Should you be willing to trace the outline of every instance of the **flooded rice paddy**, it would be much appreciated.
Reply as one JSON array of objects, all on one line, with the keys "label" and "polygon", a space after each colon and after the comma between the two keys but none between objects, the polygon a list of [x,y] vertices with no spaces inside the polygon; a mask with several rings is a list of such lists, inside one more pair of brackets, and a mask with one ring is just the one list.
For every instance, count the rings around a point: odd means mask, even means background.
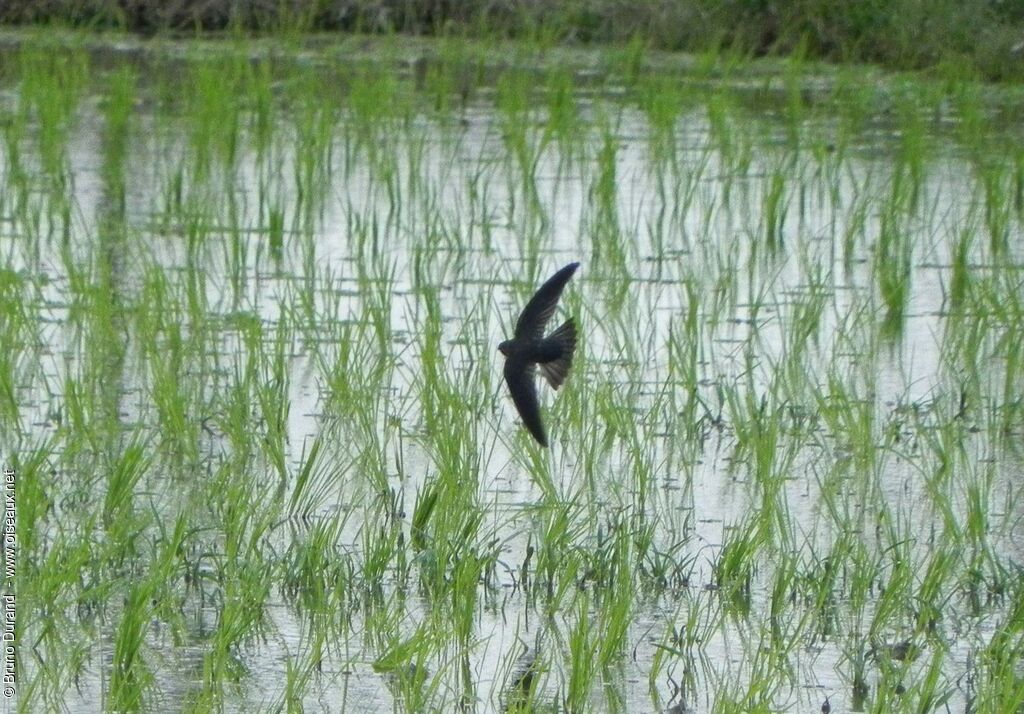
[{"label": "flooded rice paddy", "polygon": [[[576,53],[535,46],[483,46],[459,40],[306,46],[242,41],[88,45],[79,36],[8,36],[0,76],[0,381],[1,458],[17,473],[17,704],[22,711],[804,711],[1017,711],[1024,706],[1024,506],[1020,499],[1024,429],[1024,147],[1019,97],[968,81],[884,76],[864,70],[647,55],[639,46]],[[574,316],[581,332],[575,365],[563,389],[539,388],[551,449],[540,449],[520,423],[504,384],[498,349],[532,291],[561,265],[582,262],[551,325]]]}]

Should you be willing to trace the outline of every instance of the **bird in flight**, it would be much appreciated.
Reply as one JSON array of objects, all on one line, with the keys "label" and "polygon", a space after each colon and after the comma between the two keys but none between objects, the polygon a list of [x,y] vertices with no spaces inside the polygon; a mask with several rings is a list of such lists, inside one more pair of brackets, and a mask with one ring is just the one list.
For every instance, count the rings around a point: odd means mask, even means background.
[{"label": "bird in flight", "polygon": [[540,287],[524,308],[517,321],[513,338],[502,342],[498,348],[505,357],[504,376],[514,403],[527,429],[542,446],[548,447],[547,437],[541,416],[534,376],[538,368],[552,388],[557,389],[565,380],[571,366],[576,343],[576,326],[571,317],[548,336],[544,336],[545,326],[555,311],[562,291],[580,264],[576,261],[562,268]]}]

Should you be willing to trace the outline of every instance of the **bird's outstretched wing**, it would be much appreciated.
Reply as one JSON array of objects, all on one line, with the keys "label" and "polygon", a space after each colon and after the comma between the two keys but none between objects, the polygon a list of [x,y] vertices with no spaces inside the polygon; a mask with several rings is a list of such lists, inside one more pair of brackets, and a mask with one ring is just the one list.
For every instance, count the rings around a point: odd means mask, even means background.
[{"label": "bird's outstretched wing", "polygon": [[580,264],[575,262],[562,268],[540,287],[524,308],[520,315],[516,324],[514,336],[517,340],[523,338],[532,339],[541,339],[546,325],[556,309],[560,296],[565,286]]},{"label": "bird's outstretched wing", "polygon": [[511,357],[506,360],[504,371],[504,376],[514,403],[526,427],[538,442],[543,446],[548,446],[545,430],[541,419],[539,402],[535,384],[535,369],[533,365],[521,359]]}]

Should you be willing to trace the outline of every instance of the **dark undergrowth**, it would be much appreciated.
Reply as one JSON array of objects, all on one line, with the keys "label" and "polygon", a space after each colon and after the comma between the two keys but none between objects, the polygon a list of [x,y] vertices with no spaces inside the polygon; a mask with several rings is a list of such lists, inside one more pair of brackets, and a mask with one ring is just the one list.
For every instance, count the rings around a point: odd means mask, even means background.
[{"label": "dark undergrowth", "polygon": [[326,31],[462,35],[473,37],[538,38],[554,43],[618,42],[638,38],[652,49],[702,52],[721,48],[752,55],[800,55],[838,62],[869,62],[896,69],[935,68],[992,80],[1017,81],[1024,79],[1024,3],[1001,0],[861,0],[857,2],[745,0],[41,0],[26,3],[0,2],[0,22],[14,24],[54,23],[96,29],[117,29],[148,34],[237,30],[245,32]]}]

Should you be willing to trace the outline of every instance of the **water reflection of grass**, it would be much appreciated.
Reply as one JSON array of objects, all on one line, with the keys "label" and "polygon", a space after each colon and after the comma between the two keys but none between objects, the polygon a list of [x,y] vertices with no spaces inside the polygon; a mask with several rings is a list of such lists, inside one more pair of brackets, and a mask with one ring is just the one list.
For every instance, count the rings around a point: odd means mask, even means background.
[{"label": "water reflection of grass", "polygon": [[[610,51],[599,80],[540,62],[489,74],[476,46],[446,39],[422,69],[384,54],[379,64],[314,71],[306,54],[251,61],[245,42],[172,64],[100,71],[83,51],[27,38],[3,119],[0,428],[19,472],[19,618],[24,697],[56,707],[71,701],[70,681],[124,709],[149,707],[184,689],[176,704],[200,710],[252,699],[290,707],[335,697],[357,711],[372,698],[405,708],[636,709],[683,699],[697,708],[747,710],[866,703],[879,710],[928,710],[953,699],[1007,712],[1024,703],[1015,668],[1023,644],[1013,540],[1024,351],[1019,272],[1024,149],[999,127],[1000,104],[976,86],[894,78],[866,87],[839,73],[821,88],[809,63],[792,64],[779,78],[701,58],[689,74],[649,71],[642,46]],[[570,384],[545,402],[555,448],[539,451],[512,419],[493,351],[513,312],[552,265],[571,255],[585,266],[562,306],[586,327]],[[252,683],[269,665],[278,683]]]}]

